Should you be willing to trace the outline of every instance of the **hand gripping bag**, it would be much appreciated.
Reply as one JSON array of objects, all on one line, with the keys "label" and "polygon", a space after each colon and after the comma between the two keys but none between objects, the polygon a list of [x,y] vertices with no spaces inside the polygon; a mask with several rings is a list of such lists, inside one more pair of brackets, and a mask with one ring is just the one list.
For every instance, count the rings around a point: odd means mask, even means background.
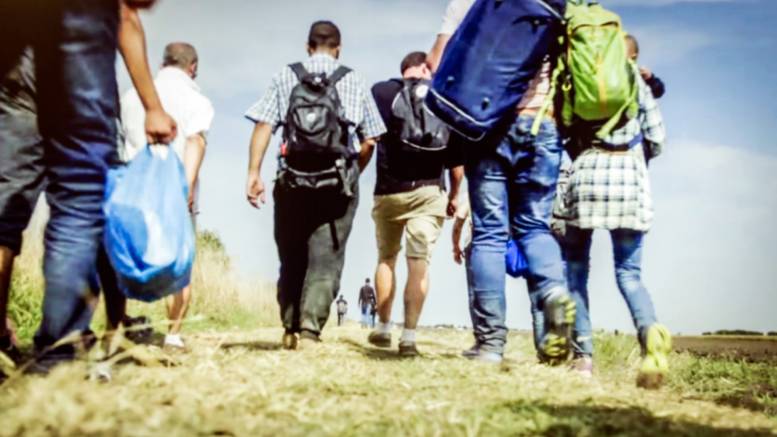
[{"label": "hand gripping bag", "polygon": [[520,278],[525,276],[528,272],[528,262],[520,247],[515,240],[510,239],[507,245],[507,249],[505,257],[506,269],[507,274],[515,278]]},{"label": "hand gripping bag", "polygon": [[189,284],[195,253],[195,235],[187,204],[188,189],[183,166],[176,154],[167,148],[152,151],[152,147],[146,147],[126,167],[109,172],[104,209],[106,220],[104,236],[106,251],[117,274],[120,286],[128,298],[151,302],[177,292]]},{"label": "hand gripping bag", "polygon": [[566,5],[566,0],[477,0],[449,42],[444,53],[425,103],[434,114],[458,132],[471,140],[480,140],[505,117],[515,113],[515,108],[528,89],[529,83],[536,75],[548,57],[556,54],[559,47],[559,39],[563,34],[563,17]]}]

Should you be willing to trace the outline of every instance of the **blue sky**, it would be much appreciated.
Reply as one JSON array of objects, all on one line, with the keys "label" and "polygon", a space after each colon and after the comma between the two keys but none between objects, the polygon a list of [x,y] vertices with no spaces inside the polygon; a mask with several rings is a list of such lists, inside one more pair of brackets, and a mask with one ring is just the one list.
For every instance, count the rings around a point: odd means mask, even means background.
[{"label": "blue sky", "polygon": [[[725,328],[777,330],[777,232],[774,225],[777,206],[777,141],[772,131],[777,115],[777,27],[777,0],[602,0],[603,4],[621,13],[627,29],[641,40],[642,62],[667,82],[667,96],[660,101],[670,137],[665,154],[651,165],[657,219],[647,239],[644,257],[645,282],[653,296],[660,318],[676,332],[690,333]],[[302,59],[308,26],[314,19],[333,19],[343,30],[343,62],[362,73],[371,83],[397,75],[399,61],[407,52],[431,47],[447,0],[296,0],[291,3],[247,0],[164,0],[144,17],[152,62],[157,63],[166,42],[185,39],[199,48],[201,58],[200,81],[204,92],[213,100],[217,114],[202,175],[202,227],[218,232],[241,272],[251,280],[273,282],[277,276],[278,262],[272,235],[272,204],[258,212],[244,201],[244,185],[251,126],[241,115],[262,93],[281,66]],[[469,325],[464,270],[451,262],[448,223],[432,264],[431,291],[421,323]],[[609,239],[605,233],[595,237],[590,287],[593,324],[598,328],[632,330],[630,316],[614,284]],[[376,254],[371,213],[374,164],[362,178],[363,194],[347,256],[342,292],[354,302],[360,285],[373,272]],[[517,328],[529,328],[528,303],[524,282],[512,280],[508,288],[508,325]],[[274,159],[267,159],[263,173],[268,184],[274,173]],[[402,319],[399,298],[394,320]],[[404,268],[399,268],[400,281],[405,281]]]}]

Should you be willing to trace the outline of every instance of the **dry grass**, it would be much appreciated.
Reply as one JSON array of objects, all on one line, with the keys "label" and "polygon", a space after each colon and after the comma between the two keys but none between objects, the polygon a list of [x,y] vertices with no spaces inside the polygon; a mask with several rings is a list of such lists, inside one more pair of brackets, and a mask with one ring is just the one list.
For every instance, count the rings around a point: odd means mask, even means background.
[{"label": "dry grass", "polygon": [[[470,362],[459,357],[459,351],[471,343],[469,332],[449,329],[422,330],[419,335],[422,358],[401,361],[393,350],[377,350],[365,344],[366,332],[352,326],[326,329],[324,344],[297,352],[279,351],[280,328],[260,328],[279,324],[271,285],[259,283],[249,284],[235,275],[216,235],[205,233],[200,236],[198,263],[194,277],[195,302],[185,330],[192,352],[175,357],[179,366],[150,366],[155,360],[141,360],[147,365],[129,364],[114,365],[110,384],[86,380],[95,363],[82,362],[59,368],[46,378],[15,375],[0,386],[0,436],[53,435],[187,436],[192,435],[427,435],[431,436],[520,435],[777,435],[777,371],[772,361],[759,363],[676,354],[672,358],[673,371],[664,390],[645,392],[633,386],[640,355],[633,336],[597,336],[597,373],[593,381],[584,380],[562,368],[549,368],[535,364],[529,336],[511,332],[506,364],[496,367]],[[39,315],[41,291],[39,238],[28,238],[25,254],[17,261],[12,312],[27,346]],[[131,314],[150,313],[156,323],[163,319],[163,305],[132,304]],[[139,346],[132,350],[133,357],[161,357],[154,346]]]},{"label": "dry grass", "polygon": [[[668,388],[648,393],[633,387],[636,360],[631,359],[633,347],[628,347],[619,357],[607,356],[593,381],[583,380],[563,369],[535,365],[528,337],[512,333],[505,365],[497,367],[470,362],[457,356],[460,348],[470,340],[468,332],[451,330],[427,330],[420,333],[423,358],[400,361],[395,353],[366,346],[366,332],[352,326],[326,330],[325,344],[297,352],[278,351],[279,329],[262,329],[248,332],[197,334],[192,340],[193,352],[180,357],[181,366],[166,368],[147,368],[134,365],[117,366],[112,383],[85,382],[86,366],[81,363],[58,369],[47,378],[15,378],[0,388],[0,436],[33,435],[247,435],[601,435],[766,435],[777,430],[777,421],[763,414],[702,400],[674,376]],[[624,344],[624,338],[609,338],[614,347]],[[693,358],[677,356],[674,361],[682,362]]]}]

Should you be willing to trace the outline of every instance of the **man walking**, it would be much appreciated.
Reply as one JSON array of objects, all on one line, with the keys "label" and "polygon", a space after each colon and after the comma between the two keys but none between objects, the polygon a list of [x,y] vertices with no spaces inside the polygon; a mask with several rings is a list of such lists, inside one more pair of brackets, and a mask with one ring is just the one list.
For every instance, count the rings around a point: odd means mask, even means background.
[{"label": "man walking", "polygon": [[[358,175],[370,161],[376,141],[386,130],[363,78],[338,62],[341,49],[341,36],[338,28],[333,22],[319,21],[311,26],[307,43],[308,60],[284,68],[273,80],[269,90],[245,115],[256,124],[251,140],[249,169],[246,193],[249,203],[258,209],[265,201],[266,195],[261,173],[261,166],[273,132],[282,125],[284,140],[279,159],[279,169],[273,193],[275,203],[274,232],[281,265],[278,292],[281,316],[285,330],[282,341],[285,348],[296,349],[300,339],[305,343],[316,343],[328,318],[332,301],[339,291],[346,247],[358,203]],[[354,140],[362,143],[359,151],[355,151]]]},{"label": "man walking", "polygon": [[[207,134],[213,121],[214,111],[212,104],[201,92],[195,81],[198,72],[199,60],[196,49],[190,44],[183,42],[175,42],[167,45],[164,52],[162,68],[153,82],[163,104],[178,124],[178,134],[169,145],[183,162],[189,189],[189,207],[193,222],[198,212],[199,173],[205,154]],[[144,130],[145,110],[137,90],[131,89],[123,96],[121,102],[122,123],[126,141],[121,151],[122,160],[129,161],[148,144]],[[164,340],[165,347],[169,349],[184,349],[185,345],[180,335],[183,320],[188,310],[191,299],[191,286],[187,286],[178,293],[167,299],[168,318],[170,323],[169,331]]]},{"label": "man walking", "polygon": [[[379,320],[378,328],[368,336],[369,342],[379,347],[391,347],[391,313],[395,291],[395,266],[405,233],[408,277],[404,293],[404,328],[399,343],[399,353],[403,356],[417,356],[415,332],[429,288],[429,265],[446,216],[453,213],[463,177],[463,160],[460,149],[450,142],[450,133],[444,125],[425,110],[422,103],[428,89],[431,75],[424,52],[414,52],[407,55],[400,65],[401,79],[394,79],[376,84],[372,90],[384,121],[390,129],[378,145],[377,172],[373,218],[375,222],[379,262],[376,273],[377,301]],[[450,192],[445,193],[444,169],[450,172]]]},{"label": "man walking", "polygon": [[[35,371],[47,371],[51,366],[74,357],[73,341],[54,347],[62,338],[87,331],[91,317],[92,278],[101,241],[103,224],[102,205],[106,174],[116,155],[116,120],[118,112],[115,60],[118,42],[135,84],[150,83],[145,56],[145,41],[134,8],[151,6],[155,1],[106,2],[91,0],[76,0],[54,4],[9,0],[0,5],[0,78],[2,86],[3,109],[0,113],[0,149],[3,153],[0,171],[1,212],[3,217],[0,235],[0,312],[4,321],[13,259],[20,247],[22,230],[28,222],[45,174],[47,178],[46,193],[51,212],[45,236],[44,274],[46,281],[42,323],[34,340],[39,356]],[[163,110],[155,93],[145,93],[145,103],[149,110],[145,123],[147,135],[166,142],[175,133],[175,123]],[[47,74],[34,81],[32,73],[34,65],[45,65]],[[9,336],[4,322],[0,330],[0,344]],[[31,48],[31,56],[20,57],[27,46]],[[41,143],[37,143],[39,127]],[[37,32],[43,26],[47,32]]]},{"label": "man walking", "polygon": [[360,290],[358,303],[361,311],[361,324],[363,328],[369,327],[373,327],[374,311],[376,304],[376,299],[375,292],[370,284],[370,280],[368,277]]},{"label": "man walking", "polygon": [[343,295],[340,295],[336,303],[337,312],[338,320],[338,326],[342,326],[346,316],[348,308],[348,304]]},{"label": "man walking", "polygon": [[[551,63],[549,58],[529,85],[528,90],[516,109],[517,117],[509,129],[493,133],[476,147],[471,147],[472,154],[467,157],[466,169],[473,221],[473,237],[467,265],[472,318],[476,343],[466,354],[470,358],[493,363],[501,363],[507,335],[505,289],[506,281],[505,254],[508,241],[513,237],[527,258],[529,271],[527,278],[532,305],[543,311],[543,332],[539,336],[538,353],[543,361],[558,363],[568,358],[571,350],[572,327],[575,319],[575,304],[567,289],[560,248],[550,231],[550,221],[562,154],[561,140],[552,116],[542,120],[538,134],[532,135],[532,127],[548,97],[550,90]],[[443,25],[430,55],[430,65],[436,70],[448,42],[474,4],[474,0],[451,0],[444,16]]]}]

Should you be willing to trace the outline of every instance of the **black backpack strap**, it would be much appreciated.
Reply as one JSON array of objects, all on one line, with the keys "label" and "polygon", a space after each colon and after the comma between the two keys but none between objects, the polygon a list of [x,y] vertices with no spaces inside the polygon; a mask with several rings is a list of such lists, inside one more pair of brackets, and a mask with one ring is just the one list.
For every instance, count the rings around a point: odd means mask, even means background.
[{"label": "black backpack strap", "polygon": [[308,72],[302,63],[293,63],[295,64],[290,64],[289,66],[294,73],[300,82],[301,81],[302,81],[304,77],[308,76]]},{"label": "black backpack strap", "polygon": [[342,79],[352,71],[350,68],[344,66],[340,66],[329,76],[328,80],[331,85],[334,85]]}]

